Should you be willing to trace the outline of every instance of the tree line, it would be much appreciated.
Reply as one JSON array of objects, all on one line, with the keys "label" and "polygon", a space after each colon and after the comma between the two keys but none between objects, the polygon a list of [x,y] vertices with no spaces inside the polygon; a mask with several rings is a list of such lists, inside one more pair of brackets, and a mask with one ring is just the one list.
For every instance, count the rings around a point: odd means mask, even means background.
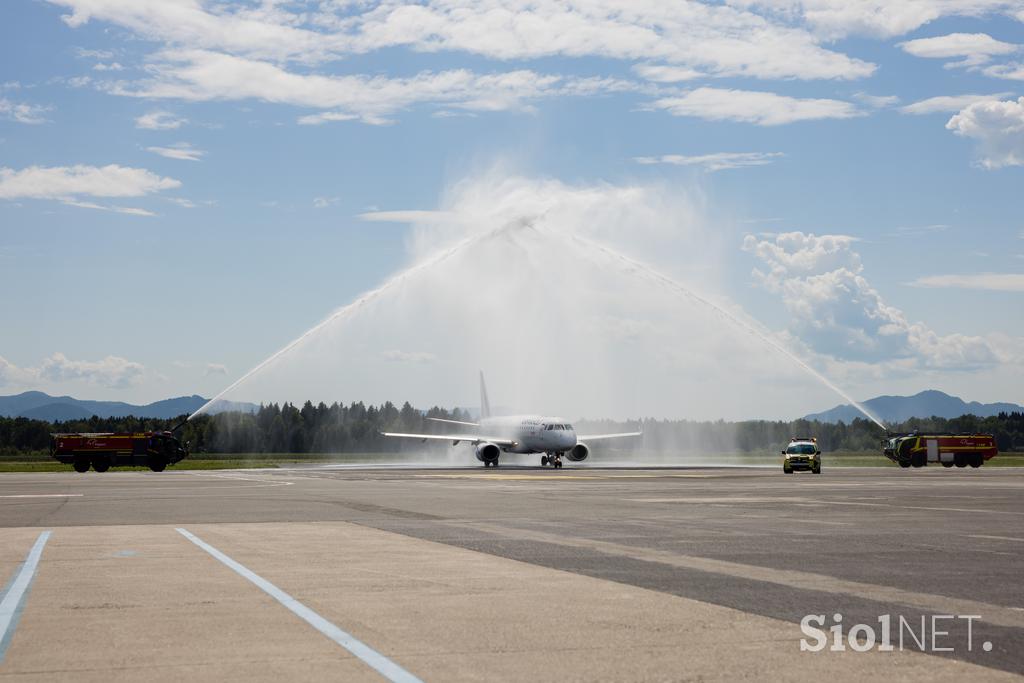
[{"label": "tree line", "polygon": [[[232,412],[198,416],[182,425],[185,416],[171,420],[132,417],[100,418],[56,422],[0,417],[0,455],[38,454],[48,452],[51,433],[164,431],[180,426],[175,435],[195,453],[224,454],[257,453],[308,454],[391,452],[448,448],[449,442],[388,439],[379,432],[451,433],[460,429],[427,418],[468,421],[473,419],[465,410],[434,407],[422,412],[406,402],[400,408],[389,402],[376,406],[358,402],[315,405],[308,401],[300,407],[289,403],[261,405],[254,413]],[[579,434],[641,430],[644,436],[638,441],[603,443],[602,448],[638,448],[651,452],[682,453],[778,452],[792,437],[815,436],[823,452],[842,450],[858,451],[877,450],[884,432],[868,420],[854,419],[850,424],[801,420],[789,421],[705,421],[644,419],[631,421],[581,420],[573,424]],[[890,427],[892,432],[931,431],[959,433],[974,432],[994,434],[1000,451],[1024,451],[1024,413],[1013,412],[985,418],[969,415],[951,419],[937,418],[913,419]]]}]

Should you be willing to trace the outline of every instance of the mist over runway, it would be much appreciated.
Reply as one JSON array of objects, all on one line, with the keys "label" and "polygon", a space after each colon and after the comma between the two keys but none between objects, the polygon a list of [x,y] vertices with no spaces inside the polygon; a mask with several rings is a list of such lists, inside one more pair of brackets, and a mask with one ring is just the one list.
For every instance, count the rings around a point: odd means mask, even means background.
[{"label": "mist over runway", "polygon": [[[370,665],[295,616],[245,575],[190,541],[179,528],[422,680],[731,679],[783,673],[790,679],[995,680],[1024,672],[1024,590],[1020,585],[1024,475],[1017,467],[972,470],[864,468],[827,469],[823,476],[784,476],[775,468],[672,467],[668,468],[411,468],[396,462],[393,467],[337,466],[210,472],[5,475],[0,479],[0,565],[7,580],[43,531],[51,531],[0,672],[58,679],[127,677],[154,679],[213,678],[229,673],[259,681],[284,678],[380,680]],[[911,624],[931,615],[974,614],[972,652],[964,651],[963,632],[947,621],[956,652],[799,652],[801,618],[808,614],[842,614],[845,624],[876,624],[880,614],[902,615]],[[128,649],[121,638],[143,632],[148,636]]]}]

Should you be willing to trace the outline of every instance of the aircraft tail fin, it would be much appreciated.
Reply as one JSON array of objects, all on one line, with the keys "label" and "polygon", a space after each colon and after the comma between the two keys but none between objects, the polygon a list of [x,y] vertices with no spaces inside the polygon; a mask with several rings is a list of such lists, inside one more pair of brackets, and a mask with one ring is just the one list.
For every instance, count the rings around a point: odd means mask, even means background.
[{"label": "aircraft tail fin", "polygon": [[483,372],[480,370],[480,419],[489,418],[491,415],[491,410],[486,388]]}]

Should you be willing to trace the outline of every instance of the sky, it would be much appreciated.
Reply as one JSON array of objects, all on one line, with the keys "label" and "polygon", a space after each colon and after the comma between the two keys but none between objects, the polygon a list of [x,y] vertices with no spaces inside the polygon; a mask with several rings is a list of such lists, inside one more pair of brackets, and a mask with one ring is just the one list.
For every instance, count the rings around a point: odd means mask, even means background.
[{"label": "sky", "polygon": [[[410,400],[419,405],[475,405],[479,366],[521,403],[524,384],[542,388],[554,410],[614,416],[790,418],[846,401],[760,340],[746,351],[730,344],[755,329],[857,399],[936,388],[973,400],[1022,402],[1024,346],[1024,0],[729,0],[718,2],[637,0],[212,2],[204,0],[17,0],[0,7],[0,395],[28,390],[139,403],[180,395],[219,393],[305,331],[401,272],[455,248],[463,251],[384,291],[352,322],[346,317],[257,380],[228,393],[239,400]],[[677,309],[667,288],[600,254],[605,247],[668,276],[689,294]],[[613,401],[573,403],[596,373]],[[781,364],[811,385],[774,374]],[[544,384],[531,379],[530,368],[544,368]]]}]

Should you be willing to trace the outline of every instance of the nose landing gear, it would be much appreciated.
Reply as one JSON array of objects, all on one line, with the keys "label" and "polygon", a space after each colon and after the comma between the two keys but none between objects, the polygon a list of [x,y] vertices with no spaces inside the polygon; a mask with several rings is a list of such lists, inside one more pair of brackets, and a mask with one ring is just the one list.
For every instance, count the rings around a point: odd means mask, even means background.
[{"label": "nose landing gear", "polygon": [[550,465],[555,468],[561,468],[562,466],[561,454],[559,453],[548,455],[542,455],[541,460],[541,466],[544,467]]}]

